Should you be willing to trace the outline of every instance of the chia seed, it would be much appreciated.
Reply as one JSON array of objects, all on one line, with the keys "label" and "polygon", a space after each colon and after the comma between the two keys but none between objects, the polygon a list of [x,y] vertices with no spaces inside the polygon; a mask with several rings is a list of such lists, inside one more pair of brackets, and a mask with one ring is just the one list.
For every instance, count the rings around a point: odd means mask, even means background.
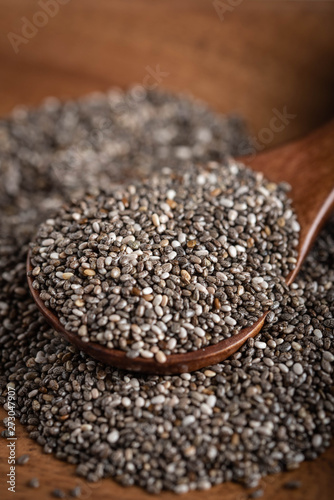
[{"label": "chia seed", "polygon": [[28,486],[32,488],[39,488],[40,484],[39,479],[37,478],[33,478],[28,481]]},{"label": "chia seed", "polygon": [[29,461],[30,457],[28,454],[24,454],[17,458],[16,463],[16,464],[20,465],[24,465]]},{"label": "chia seed", "polygon": [[[82,198],[89,187],[94,198],[105,185],[129,176],[130,171],[144,177],[164,165],[185,173],[192,163],[226,162],[226,154],[236,154],[243,137],[235,122],[214,115],[196,103],[172,96],[149,94],[131,111],[116,112],[115,100],[126,100],[126,95],[111,93],[107,96],[99,95],[76,102],[60,103],[50,99],[38,110],[16,110],[10,119],[0,121],[0,203],[2,212],[0,223],[0,401],[6,410],[7,383],[15,384],[17,418],[45,452],[76,466],[77,474],[93,482],[105,477],[114,478],[123,485],[139,485],[152,493],[169,490],[179,493],[208,488],[226,481],[238,481],[250,488],[256,488],[262,476],[296,468],[305,460],[314,459],[330,445],[334,418],[333,375],[333,270],[334,225],[329,223],[321,233],[296,280],[289,288],[277,282],[273,308],[275,320],[265,325],[261,333],[224,362],[193,373],[176,376],[137,376],[98,363],[67,343],[45,322],[29,294],[25,274],[25,263],[28,245],[38,225],[72,197]],[[196,244],[182,236],[177,247],[161,242],[166,255],[176,252],[182,270],[188,271],[191,263],[199,274],[206,251],[196,256]],[[203,302],[211,296],[216,310],[231,314],[224,304],[229,299],[194,289],[194,297],[203,292]],[[166,308],[172,296],[155,292],[154,285],[142,283],[142,288],[151,287],[155,296],[150,302],[155,307]],[[82,294],[106,293],[105,284],[98,285],[88,274],[88,287]],[[236,293],[230,288],[230,266],[219,271],[226,288],[226,297]],[[195,257],[186,268],[182,267],[182,255],[178,254],[180,246]],[[73,286],[73,294],[81,295],[81,284],[71,283],[72,276],[65,286]],[[187,147],[192,160],[181,160],[180,147]],[[113,307],[125,299],[116,288]],[[252,294],[239,288],[243,300],[252,302]],[[46,292],[43,297],[56,306],[58,298]],[[137,316],[144,318],[146,309],[142,304],[137,308]],[[214,241],[201,242],[210,255]],[[96,259],[96,268],[82,266],[99,274],[101,262]],[[46,275],[53,273],[55,264],[50,262],[49,269],[42,269]],[[102,128],[104,118],[110,119],[110,127]],[[94,229],[101,238],[101,223]],[[178,285],[170,279],[173,294]],[[210,138],[207,142],[199,141],[198,136]],[[191,330],[179,331],[180,338]],[[76,223],[81,217],[79,212],[73,219]],[[124,301],[119,314],[126,312]],[[198,133],[204,126],[206,134]],[[235,238],[233,230],[227,237]],[[71,256],[72,246],[65,255]],[[185,322],[192,324],[192,316]]]},{"label": "chia seed", "polygon": [[302,484],[301,481],[296,480],[292,480],[285,483],[284,482],[283,488],[291,490],[298,489],[300,488]]},{"label": "chia seed", "polygon": [[70,496],[74,498],[79,498],[81,495],[81,490],[80,486],[77,486],[70,491]]},{"label": "chia seed", "polygon": [[52,492],[52,496],[56,498],[65,498],[65,496],[66,496],[64,491],[60,489],[54,489]]},{"label": "chia seed", "polygon": [[[241,328],[251,326],[278,298],[278,290],[285,289],[284,278],[294,266],[298,233],[294,229],[296,221],[283,185],[277,186],[231,159],[227,164],[209,163],[206,168],[191,166],[177,175],[168,168],[146,180],[133,182],[129,185],[87,196],[67,206],[40,226],[35,242],[31,246],[33,285],[48,308],[53,309],[66,330],[79,335],[84,342],[97,342],[111,349],[126,350],[129,357],[154,355],[157,362],[164,363],[170,354],[189,352],[214,344],[239,332]],[[273,323],[277,316],[271,310],[267,316],[267,323]],[[236,210],[225,208],[227,196]],[[255,217],[255,224],[248,223],[250,213]],[[219,300],[221,308],[215,309],[215,299]],[[285,222],[283,226],[276,223],[283,218]],[[247,243],[251,238],[254,242],[251,247]],[[161,305],[164,296],[166,306]]]},{"label": "chia seed", "polygon": [[249,499],[256,499],[260,498],[264,495],[264,491],[262,489],[258,489],[254,491],[249,494]]}]

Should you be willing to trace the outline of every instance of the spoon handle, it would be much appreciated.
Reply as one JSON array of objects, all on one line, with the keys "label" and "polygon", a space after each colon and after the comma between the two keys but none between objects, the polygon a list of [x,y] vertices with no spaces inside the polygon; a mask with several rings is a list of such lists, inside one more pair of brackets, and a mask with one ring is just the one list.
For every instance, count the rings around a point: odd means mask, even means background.
[{"label": "spoon handle", "polygon": [[334,206],[334,119],[324,126],[302,139],[290,143],[282,147],[272,149],[253,158],[242,160],[254,170],[263,172],[266,177],[274,182],[287,181],[292,188],[290,195],[301,227],[298,258],[296,266],[286,282],[290,283],[293,281],[325,220]]}]

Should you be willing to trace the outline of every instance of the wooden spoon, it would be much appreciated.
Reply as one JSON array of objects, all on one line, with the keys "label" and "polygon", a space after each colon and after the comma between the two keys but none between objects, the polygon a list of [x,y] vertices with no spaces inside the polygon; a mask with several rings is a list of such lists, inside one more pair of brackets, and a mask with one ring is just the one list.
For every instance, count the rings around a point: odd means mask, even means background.
[{"label": "wooden spoon", "polygon": [[[299,251],[296,266],[286,279],[287,284],[291,283],[296,276],[314,240],[327,216],[334,205],[334,120],[328,124],[305,138],[254,156],[242,158],[242,162],[254,169],[263,173],[265,177],[274,182],[286,181],[291,184],[292,190],[290,194],[301,228],[300,234]],[[77,347],[98,360],[116,367],[133,371],[158,374],[174,374],[193,371],[222,361],[238,350],[248,338],[253,337],[260,331],[265,321],[266,313],[252,326],[244,329],[235,335],[214,345],[192,352],[167,356],[167,362],[159,363],[152,359],[146,359],[139,357],[132,359],[127,357],[124,351],[113,349],[109,349],[97,343],[90,342],[85,344],[78,335],[65,330],[54,313],[46,308],[37,291],[32,287],[31,266],[30,258],[28,254],[27,265],[27,278],[31,293],[38,307],[51,326]]]}]

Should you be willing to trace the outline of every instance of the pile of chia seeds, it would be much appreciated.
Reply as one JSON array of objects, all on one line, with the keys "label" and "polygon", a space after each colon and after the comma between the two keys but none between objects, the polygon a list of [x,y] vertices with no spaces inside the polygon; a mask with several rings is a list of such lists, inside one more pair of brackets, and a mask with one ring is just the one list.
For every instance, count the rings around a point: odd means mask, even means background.
[{"label": "pile of chia seeds", "polygon": [[[155,171],[162,165],[185,173],[192,163],[218,161],[226,164],[226,155],[237,153],[237,143],[246,143],[241,128],[235,121],[217,117],[197,103],[177,97],[151,93],[135,106],[113,107],[115,93],[61,105],[53,99],[36,111],[17,110],[11,118],[0,122],[1,179],[0,260],[0,375],[1,401],[6,409],[7,385],[15,386],[17,417],[46,452],[77,466],[77,473],[91,481],[110,476],[125,485],[137,484],[155,494],[165,488],[180,493],[196,489],[205,489],[228,480],[238,481],[248,486],[256,486],[261,476],[296,467],[306,459],[314,459],[329,445],[333,430],[334,410],[333,382],[334,284],[333,256],[334,234],[333,223],[323,230],[294,284],[289,287],[277,282],[271,321],[255,339],[249,339],[240,351],[224,362],[193,373],[176,376],[138,376],[100,364],[68,344],[49,327],[30,297],[25,277],[25,261],[29,243],[38,225],[72,197],[82,197],[87,190],[94,196],[111,180],[119,181],[128,176],[133,164],[135,174],[147,175],[146,167]],[[96,116],[108,116],[109,126],[96,135]],[[119,100],[129,101],[125,95],[117,94]],[[166,153],[164,161],[157,151]]]},{"label": "pile of chia seeds", "polygon": [[[277,283],[281,284],[296,262],[299,226],[286,195],[287,185],[277,185],[264,180],[262,176],[231,160],[228,164],[209,163],[206,168],[192,165],[179,173],[167,168],[143,181],[101,192],[95,196],[88,195],[64,209],[40,226],[35,243],[31,247],[33,285],[48,308],[54,310],[67,331],[77,333],[84,342],[94,341],[108,347],[125,350],[129,357],[155,358],[157,362],[164,363],[169,354],[189,352],[216,343],[239,332],[241,328],[251,326],[266,311],[277,306]],[[276,316],[272,312],[267,319],[271,320]]]}]

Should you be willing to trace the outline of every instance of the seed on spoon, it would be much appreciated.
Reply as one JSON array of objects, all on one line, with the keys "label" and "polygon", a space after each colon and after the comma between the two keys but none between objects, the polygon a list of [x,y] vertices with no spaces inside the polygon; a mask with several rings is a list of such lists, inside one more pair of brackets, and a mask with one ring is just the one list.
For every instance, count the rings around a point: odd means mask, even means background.
[{"label": "seed on spoon", "polygon": [[165,363],[167,361],[167,357],[166,356],[162,351],[158,351],[155,355],[155,358],[158,363]]},{"label": "seed on spoon", "polygon": [[[47,300],[68,332],[79,334],[85,341],[97,342],[109,348],[128,351],[128,357],[137,357],[152,351],[158,362],[164,363],[166,355],[195,351],[237,334],[241,329],[251,325],[275,303],[270,298],[276,287],[284,286],[284,278],[294,265],[298,235],[293,229],[295,218],[284,187],[279,185],[271,191],[264,189],[264,178],[237,163],[222,164],[211,163],[205,168],[193,166],[184,174],[182,183],[168,172],[143,182],[135,181],[130,186],[118,187],[108,195],[102,191],[95,197],[89,196],[64,208],[47,224],[41,225],[36,241],[32,244],[33,284],[39,291],[41,300]],[[81,287],[82,292],[71,301],[68,297],[66,280]],[[165,203],[171,191],[178,205],[172,214]],[[50,257],[53,252],[65,253],[65,259],[57,262]],[[277,221],[288,211],[290,216],[282,228]],[[80,210],[82,214],[80,221],[67,222]],[[211,192],[219,188],[223,197],[212,197]],[[275,315],[271,310],[266,317],[268,322],[274,321]],[[126,209],[116,201],[125,199],[128,205]],[[48,247],[42,246],[44,240],[56,242]],[[57,294],[57,300],[47,298],[50,292]],[[133,324],[138,325],[140,334],[131,329]],[[250,248],[246,245],[251,237],[254,243]],[[60,246],[65,237],[68,245]],[[145,207],[145,211],[138,211],[138,207]],[[145,342],[139,348],[138,340]],[[80,330],[82,323],[87,327]],[[106,214],[98,218],[98,213]]]},{"label": "seed on spoon", "polygon": [[[177,99],[156,94],[131,107],[130,120],[128,101],[132,94],[110,93],[107,97],[99,95],[70,105],[51,102],[37,110],[23,110],[11,121],[3,120],[1,138],[6,148],[0,150],[18,160],[8,164],[2,173],[0,204],[24,200],[14,210],[23,217],[3,214],[0,222],[7,230],[1,231],[6,250],[2,258],[5,271],[0,274],[0,311],[4,312],[3,323],[4,343],[0,352],[3,376],[0,380],[1,390],[5,393],[7,380],[14,380],[21,393],[16,403],[19,411],[23,410],[21,423],[29,426],[30,437],[43,444],[45,451],[76,465],[78,474],[93,482],[113,474],[117,463],[117,480],[124,485],[137,484],[156,495],[163,489],[171,489],[179,493],[197,489],[204,490],[227,480],[243,481],[248,487],[256,487],[260,476],[297,467],[304,458],[314,458],[331,442],[333,415],[332,376],[320,365],[333,351],[333,327],[323,321],[333,321],[333,295],[330,290],[334,279],[332,266],[333,224],[324,231],[298,277],[294,288],[282,290],[276,294],[280,306],[275,310],[277,322],[265,325],[261,338],[268,346],[265,356],[273,360],[274,366],[265,365],[263,351],[255,349],[251,338],[238,353],[228,360],[213,367],[216,377],[207,377],[203,370],[179,376],[137,376],[96,362],[60,338],[54,339],[54,333],[42,319],[29,295],[25,280],[24,262],[27,242],[40,221],[40,213],[55,209],[64,193],[85,189],[94,180],[94,188],[105,182],[104,163],[97,160],[117,146],[123,152],[106,166],[108,176],[124,172],[121,166],[133,161],[133,150],[148,157],[144,169],[161,164],[150,160],[161,147],[152,131],[165,133],[174,128],[178,140],[197,155],[198,145],[191,142],[201,130],[214,137],[205,147],[200,159],[223,154],[227,138],[233,137],[235,145],[240,142],[234,120],[228,133],[228,120],[213,115]],[[108,117],[110,112],[115,124],[102,142],[94,143],[96,149],[91,148],[90,140],[96,135],[95,120]],[[27,168],[20,160],[21,149],[48,167],[50,152],[54,159],[52,168]],[[51,376],[60,384],[48,411],[40,391],[46,389]],[[202,413],[201,401],[210,392],[217,396],[217,404],[212,414]],[[73,117],[77,118],[73,130],[84,130],[86,135],[82,149],[65,133],[73,127]],[[90,425],[83,414],[85,405],[92,405],[99,416],[99,424]],[[105,439],[116,427],[120,435],[116,448]],[[296,361],[306,367],[301,380],[290,368]],[[163,407],[150,407],[152,400],[162,392],[166,399]],[[44,351],[43,362],[37,364],[26,357],[40,350]],[[164,296],[162,308],[174,298],[166,286],[160,293]],[[196,447],[196,455],[185,459],[182,451],[192,445]],[[172,161],[175,147],[172,141],[163,145]],[[132,406],[123,407],[117,398],[130,395]],[[294,338],[303,346],[297,353],[291,346]],[[101,397],[89,400],[94,387],[99,389]],[[29,395],[33,390],[40,403],[33,405]],[[45,117],[51,134],[41,133]],[[75,155],[76,162],[57,161],[65,157]],[[19,287],[25,287],[26,295],[11,293]],[[38,135],[40,144],[31,140],[31,132]],[[22,325],[29,325],[29,335],[22,333]],[[121,139],[117,136],[118,122],[122,123]],[[66,359],[72,361],[72,370],[66,370]],[[61,167],[67,176],[54,175]],[[168,465],[160,461],[161,456],[168,456]],[[57,419],[62,424],[53,436],[52,429],[57,428]],[[148,120],[143,128],[143,109]],[[13,186],[18,188],[16,196],[12,196]],[[77,220],[84,220],[80,212],[76,214]],[[283,303],[279,301],[279,293],[284,295]],[[123,108],[112,111],[120,103]],[[64,129],[65,139],[58,133]],[[58,142],[49,140],[54,134]],[[227,418],[226,407],[232,412]],[[100,461],[104,452],[109,456]],[[27,126],[22,127],[22,115]],[[124,136],[128,146],[124,151]],[[65,260],[68,254],[59,252]],[[323,443],[319,449],[319,434]],[[9,282],[7,269],[11,269]],[[72,281],[65,284],[74,287]]]}]

